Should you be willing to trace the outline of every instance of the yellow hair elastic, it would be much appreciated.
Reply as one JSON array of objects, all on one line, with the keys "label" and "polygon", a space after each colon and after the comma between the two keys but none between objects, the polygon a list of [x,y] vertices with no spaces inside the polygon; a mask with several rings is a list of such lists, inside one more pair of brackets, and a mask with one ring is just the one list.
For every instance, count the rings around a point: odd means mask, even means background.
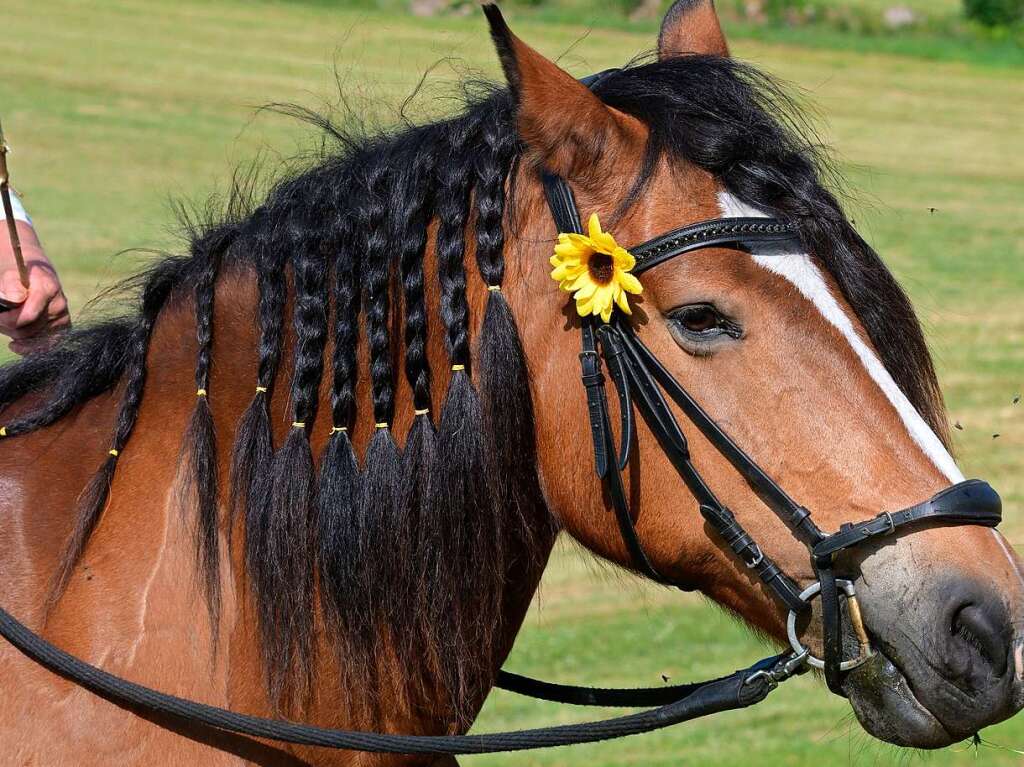
[{"label": "yellow hair elastic", "polygon": [[377,423],[375,424],[375,428],[380,429],[385,429],[389,428],[389,424],[386,422],[380,422],[382,423]]},{"label": "yellow hair elastic", "polygon": [[492,292],[500,292],[501,288],[497,285],[489,285],[487,289]]},{"label": "yellow hair elastic", "polygon": [[340,427],[336,426],[331,428],[331,434],[347,432],[347,427],[343,426]]},{"label": "yellow hair elastic", "polygon": [[429,407],[424,409],[420,409],[414,410],[414,414],[417,416],[428,415],[430,411]]},{"label": "yellow hair elastic", "polygon": [[207,395],[207,390],[203,388],[199,388],[196,393],[197,398],[198,397],[206,397]]},{"label": "yellow hair elastic", "polygon": [[0,437],[6,437],[7,435],[7,430],[6,426],[2,426],[4,427],[0,427]]},{"label": "yellow hair elastic", "polygon": [[456,365],[452,365],[451,370],[455,372],[460,371],[464,371],[465,369],[465,365],[463,364],[454,364]]},{"label": "yellow hair elastic", "polygon": [[110,456],[117,457],[119,456],[119,451],[116,449],[111,449],[108,451]]},{"label": "yellow hair elastic", "polygon": [[267,392],[267,388],[262,386],[256,386],[255,389],[256,393],[265,393]]},{"label": "yellow hair elastic", "polygon": [[296,421],[291,423],[293,428],[297,428],[304,429],[306,426],[305,422],[300,422]]}]

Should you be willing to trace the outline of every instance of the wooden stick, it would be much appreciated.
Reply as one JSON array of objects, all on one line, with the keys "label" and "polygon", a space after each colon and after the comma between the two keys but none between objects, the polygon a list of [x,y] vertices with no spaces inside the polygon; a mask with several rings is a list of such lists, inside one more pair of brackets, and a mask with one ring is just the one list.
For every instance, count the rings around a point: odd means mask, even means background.
[{"label": "wooden stick", "polygon": [[3,133],[2,123],[0,123],[0,195],[7,224],[8,233],[19,272],[20,281],[25,288],[29,289],[29,276],[27,267],[25,263],[19,235],[17,229],[17,223],[14,218],[9,181],[9,173],[7,163],[7,155],[10,150]]}]

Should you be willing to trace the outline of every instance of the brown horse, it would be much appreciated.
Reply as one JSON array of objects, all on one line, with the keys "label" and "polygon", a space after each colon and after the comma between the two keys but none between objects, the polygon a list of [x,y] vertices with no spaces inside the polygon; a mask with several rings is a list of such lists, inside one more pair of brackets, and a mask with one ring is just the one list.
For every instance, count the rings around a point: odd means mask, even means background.
[{"label": "brown horse", "polygon": [[[785,100],[766,78],[731,59],[710,0],[678,0],[664,20],[655,60],[614,71],[590,90],[513,36],[502,41],[509,89],[496,89],[455,118],[383,136],[357,136],[324,122],[339,147],[315,168],[279,183],[259,206],[233,205],[225,220],[194,227],[189,256],[165,259],[142,277],[138,313],[68,335],[58,348],[0,371],[7,449],[0,460],[0,603],[63,649],[119,675],[168,692],[248,713],[293,717],[324,726],[411,733],[462,732],[471,724],[514,640],[558,531],[564,531],[612,563],[633,564],[592,468],[585,400],[578,383],[579,318],[548,275],[555,230],[538,181],[542,168],[567,178],[585,215],[596,212],[621,243],[640,242],[679,225],[715,217],[770,214],[798,222],[810,255],[763,256],[720,247],[650,269],[631,319],[638,335],[742,446],[831,531],[847,521],[911,505],[962,478],[950,454],[942,401],[918,323],[904,294],[822,185],[820,164]],[[874,657],[847,676],[843,688],[865,729],[893,744],[943,746],[1014,714],[1024,703],[1022,644],[1024,585],[1016,556],[998,533],[981,527],[937,527],[890,539],[839,565],[854,574]],[[5,764],[237,764],[424,763],[430,760],[288,748],[232,736],[112,704],[36,666],[6,645],[0,648],[2,760]],[[785,638],[785,612],[737,558],[716,542],[649,431],[639,426],[628,483],[640,539],[658,573],[695,587],[773,638]],[[694,433],[691,454],[716,492],[777,562],[805,585],[815,580],[806,551],[708,441]]]}]

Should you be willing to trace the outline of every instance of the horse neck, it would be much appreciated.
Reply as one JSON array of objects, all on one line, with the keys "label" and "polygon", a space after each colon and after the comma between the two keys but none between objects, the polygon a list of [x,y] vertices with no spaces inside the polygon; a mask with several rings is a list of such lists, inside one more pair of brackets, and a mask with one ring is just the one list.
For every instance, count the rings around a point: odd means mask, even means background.
[{"label": "horse neck", "polygon": [[[182,499],[177,457],[195,397],[193,374],[197,349],[191,301],[169,303],[157,325],[150,347],[146,389],[135,430],[119,461],[107,508],[65,593],[47,617],[46,635],[62,647],[108,669],[169,692],[266,715],[272,713],[265,696],[251,602],[246,586],[239,544],[228,550],[226,526],[221,530],[222,560],[231,559],[232,567],[222,567],[223,610],[219,638],[212,638],[196,570],[193,539],[194,511]],[[17,448],[0,456],[0,473],[12,489],[0,529],[0,538],[18,541],[0,552],[4,571],[16,574],[5,579],[4,604],[39,626],[50,579],[71,526],[76,498],[106,453],[120,395],[120,387],[85,404],[75,415],[42,432],[19,438]],[[216,428],[222,511],[227,487],[229,455],[239,417],[253,395],[256,339],[250,323],[237,319],[255,315],[255,281],[250,274],[228,273],[219,280],[215,304],[213,365],[209,393]],[[326,651],[317,655],[323,666],[306,719],[326,726],[380,728],[411,732],[435,732],[451,728],[451,723],[376,702],[372,718],[351,713],[370,709],[352,704],[357,691],[343,689]],[[486,662],[496,669],[506,657],[530,602],[552,542],[550,535],[537,537],[538,552],[517,552],[515,570],[507,574],[514,585],[503,596],[503,631]],[[278,445],[289,425],[287,375],[282,375],[270,406]],[[323,386],[320,416],[309,434],[318,456],[329,433],[329,393]],[[413,408],[400,393],[395,431],[401,442]],[[364,358],[359,395],[363,414],[371,411]],[[442,345],[432,342],[430,352],[436,370],[447,369]],[[366,435],[355,430],[357,452],[365,450]],[[236,519],[233,542],[241,540],[241,527]],[[394,338],[401,345],[401,325],[396,323]],[[439,411],[443,382],[434,395]],[[483,296],[470,293],[477,309]],[[405,670],[395,668],[392,675],[401,680]],[[290,337],[283,358],[289,360]],[[32,471],[25,469],[30,454]]]}]

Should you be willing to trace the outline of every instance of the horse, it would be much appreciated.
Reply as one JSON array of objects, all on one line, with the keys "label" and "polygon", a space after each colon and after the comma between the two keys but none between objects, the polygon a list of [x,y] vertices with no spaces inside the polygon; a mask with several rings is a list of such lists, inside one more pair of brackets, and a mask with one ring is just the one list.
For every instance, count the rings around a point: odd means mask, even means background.
[{"label": "horse", "polygon": [[[282,179],[259,201],[243,188],[221,216],[191,222],[188,254],[164,257],[135,278],[137,309],[64,335],[54,348],[0,369],[4,449],[0,459],[0,603],[52,643],[108,671],[163,691],[242,712],[339,728],[413,734],[463,733],[471,726],[513,644],[556,539],[566,534],[608,562],[642,573],[594,473],[587,403],[577,383],[580,314],[549,276],[556,231],[545,201],[544,174],[564,178],[584,215],[597,214],[619,242],[643,242],[678,225],[718,218],[775,216],[798,230],[803,251],[770,257],[723,244],[646,271],[626,321],[641,340],[745,450],[830,531],[861,517],[908,507],[959,482],[937,379],[912,305],[878,255],[858,236],[828,184],[829,168],[794,106],[770,78],[731,57],[711,0],[676,0],[662,22],[656,54],[582,84],[488,15],[508,84],[477,95],[455,117],[366,136],[322,119],[332,147],[315,166]],[[1024,587],[1018,557],[995,529],[939,524],[842,552],[836,568],[852,578],[871,655],[838,683],[866,732],[894,744],[935,749],[962,739],[1024,707]],[[455,758],[333,751],[246,738],[110,701],[47,671],[5,645],[0,650],[6,697],[0,729],[7,764],[451,764]],[[787,641],[786,611],[743,558],[719,541],[649,428],[637,425],[624,482],[636,535],[650,568],[666,581],[703,593],[772,640]],[[761,549],[802,588],[818,581],[807,551],[705,434],[687,434],[692,461]],[[821,654],[822,638],[808,629],[806,651]],[[857,645],[848,619],[841,639]],[[624,414],[611,396],[612,422]]]}]

